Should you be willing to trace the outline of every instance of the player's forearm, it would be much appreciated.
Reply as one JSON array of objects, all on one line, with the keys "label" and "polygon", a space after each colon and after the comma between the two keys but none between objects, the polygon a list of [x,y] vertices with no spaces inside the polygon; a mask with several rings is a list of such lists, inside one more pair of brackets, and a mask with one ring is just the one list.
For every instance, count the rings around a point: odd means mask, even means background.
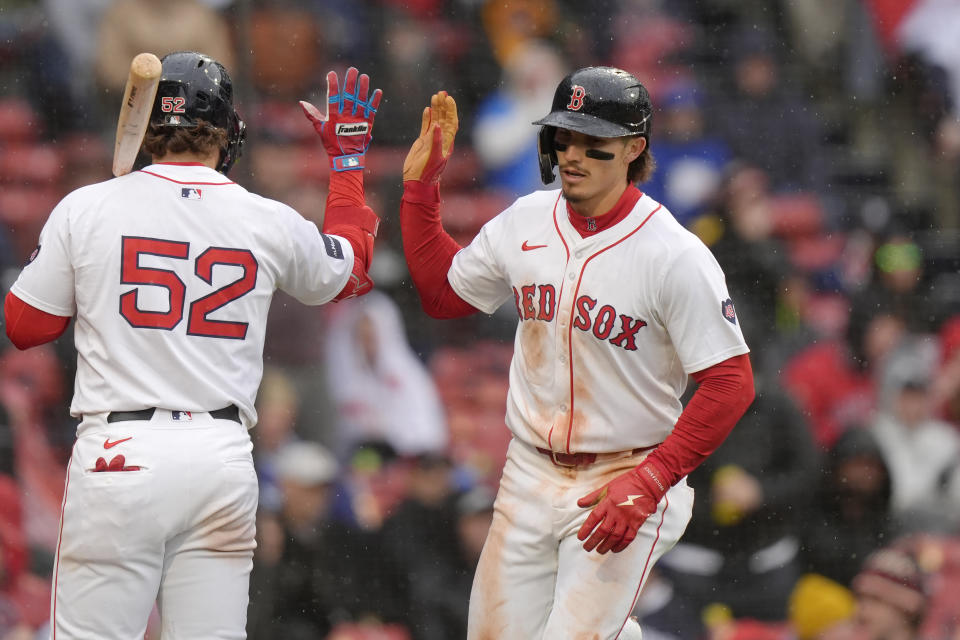
[{"label": "player's forearm", "polygon": [[350,171],[330,172],[329,188],[326,206],[327,210],[339,207],[364,207],[365,201],[363,170],[352,170]]},{"label": "player's forearm", "polygon": [[748,356],[744,354],[729,359],[693,375],[699,386],[678,420],[672,432],[660,446],[647,458],[656,465],[670,485],[675,484],[699,465],[717,449],[749,407],[755,396],[752,370]]},{"label": "player's forearm", "polygon": [[400,221],[405,255],[412,279],[420,297],[422,307],[427,314],[436,318],[452,318],[465,316],[477,312],[477,309],[459,297],[450,285],[447,276],[454,257],[461,248],[443,229],[439,213],[439,189],[436,184],[431,185],[416,181],[406,181],[400,208]]},{"label": "player's forearm", "polygon": [[22,350],[52,341],[62,335],[69,324],[70,318],[47,313],[33,307],[14,295],[11,291],[7,293],[4,305],[5,326],[6,334],[10,340],[17,348]]},{"label": "player's forearm", "polygon": [[353,249],[355,261],[351,277],[346,286],[334,299],[339,300],[364,294],[372,289],[373,282],[368,273],[372,259],[374,241],[379,225],[379,217],[367,206],[338,206],[328,208],[325,213],[323,232],[341,237],[347,240]]}]

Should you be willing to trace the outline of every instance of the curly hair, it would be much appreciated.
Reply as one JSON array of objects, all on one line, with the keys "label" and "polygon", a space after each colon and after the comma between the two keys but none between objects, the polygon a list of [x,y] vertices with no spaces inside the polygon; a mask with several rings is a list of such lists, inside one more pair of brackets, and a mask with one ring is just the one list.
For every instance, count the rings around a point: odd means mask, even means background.
[{"label": "curly hair", "polygon": [[196,126],[188,127],[176,127],[150,124],[144,137],[143,149],[152,156],[161,157],[169,153],[175,154],[188,152],[205,155],[213,151],[225,149],[228,143],[227,131],[201,119],[197,121]]},{"label": "curly hair", "polygon": [[649,145],[649,139],[648,143],[642,154],[629,164],[627,177],[629,182],[637,184],[645,182],[651,178],[656,166],[656,162]]}]

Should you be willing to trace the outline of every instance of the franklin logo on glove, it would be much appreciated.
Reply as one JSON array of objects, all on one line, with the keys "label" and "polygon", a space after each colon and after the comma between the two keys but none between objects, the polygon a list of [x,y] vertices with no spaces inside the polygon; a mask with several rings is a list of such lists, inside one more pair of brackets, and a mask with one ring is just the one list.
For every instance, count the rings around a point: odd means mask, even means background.
[{"label": "franklin logo on glove", "polygon": [[337,136],[346,135],[364,135],[369,131],[369,127],[367,123],[357,123],[355,124],[337,124],[335,133]]}]

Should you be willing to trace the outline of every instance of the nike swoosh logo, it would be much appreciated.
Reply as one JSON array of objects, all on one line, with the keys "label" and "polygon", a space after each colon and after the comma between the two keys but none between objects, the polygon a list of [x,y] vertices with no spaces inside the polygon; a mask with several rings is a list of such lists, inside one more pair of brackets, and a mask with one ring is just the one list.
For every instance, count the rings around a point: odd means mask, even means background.
[{"label": "nike swoosh logo", "polygon": [[103,446],[104,449],[109,449],[119,444],[132,439],[132,437],[127,437],[111,442],[109,438],[106,439]]},{"label": "nike swoosh logo", "polygon": [[638,494],[634,495],[632,494],[627,496],[627,500],[621,503],[617,504],[617,506],[635,506],[635,500],[643,497],[643,494]]},{"label": "nike swoosh logo", "polygon": [[529,245],[527,241],[524,241],[521,247],[522,251],[528,251],[536,249],[543,248],[549,246],[545,244],[541,245]]}]

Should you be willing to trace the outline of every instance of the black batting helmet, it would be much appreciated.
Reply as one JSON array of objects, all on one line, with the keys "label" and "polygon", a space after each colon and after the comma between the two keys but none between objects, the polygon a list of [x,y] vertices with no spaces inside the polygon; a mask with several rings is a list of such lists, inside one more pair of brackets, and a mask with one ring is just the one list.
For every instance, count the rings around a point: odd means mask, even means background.
[{"label": "black batting helmet", "polygon": [[227,146],[221,150],[217,170],[226,174],[240,155],[245,137],[245,126],[233,106],[233,92],[231,78],[223,65],[206,55],[196,52],[174,52],[162,57],[162,72],[150,120],[151,124],[162,127],[195,127],[198,120],[203,120],[227,132]]},{"label": "black batting helmet", "polygon": [[553,141],[556,128],[563,128],[600,138],[613,138],[631,136],[643,136],[649,140],[652,114],[652,104],[646,88],[630,73],[614,67],[587,67],[578,70],[565,77],[557,87],[550,114],[532,124],[541,125],[538,142],[541,176],[544,183],[548,184],[554,180],[553,169],[557,162]]}]

